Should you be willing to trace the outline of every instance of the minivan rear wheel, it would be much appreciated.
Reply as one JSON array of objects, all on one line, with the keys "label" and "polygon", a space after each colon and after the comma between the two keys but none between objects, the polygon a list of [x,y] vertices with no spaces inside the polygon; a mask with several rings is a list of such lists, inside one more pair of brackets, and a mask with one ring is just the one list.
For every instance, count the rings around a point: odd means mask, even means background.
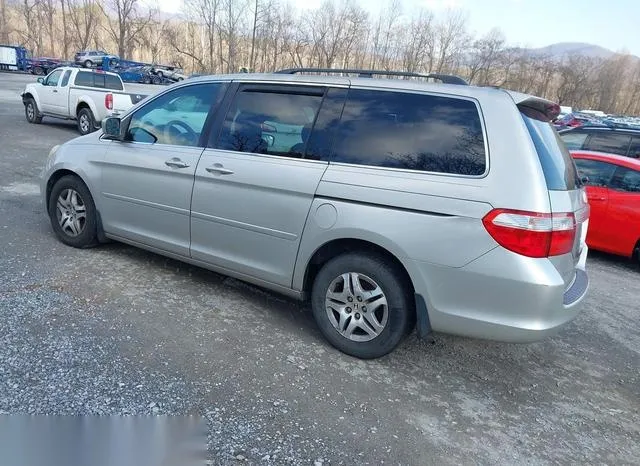
[{"label": "minivan rear wheel", "polygon": [[364,359],[377,358],[389,353],[396,347],[408,331],[415,311],[411,296],[409,284],[403,279],[405,275],[396,265],[382,257],[375,254],[360,252],[354,252],[341,255],[327,262],[318,273],[313,284],[311,300],[313,315],[323,335],[334,347],[347,354]]}]

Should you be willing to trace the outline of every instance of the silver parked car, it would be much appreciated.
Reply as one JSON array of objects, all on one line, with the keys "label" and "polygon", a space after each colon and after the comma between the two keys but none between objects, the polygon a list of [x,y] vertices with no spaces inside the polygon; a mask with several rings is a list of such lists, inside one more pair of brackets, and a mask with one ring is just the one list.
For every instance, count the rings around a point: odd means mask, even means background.
[{"label": "silver parked car", "polygon": [[400,79],[376,79],[368,72],[352,78],[324,74],[311,76],[289,69],[290,74],[245,74],[193,78],[171,86],[139,104],[122,117],[104,119],[101,132],[83,136],[52,149],[42,175],[42,195],[53,229],[62,242],[75,247],[90,247],[110,238],[226,274],[301,299],[309,299],[315,320],[328,341],[343,352],[366,359],[388,354],[416,325],[420,337],[434,331],[511,342],[530,342],[552,334],[575,317],[588,288],[585,240],[589,209],[574,163],[549,122],[560,108],[545,99],[503,90],[468,86],[453,77],[440,77],[445,83]]},{"label": "silver parked car", "polygon": [[101,66],[104,58],[115,59],[120,58],[116,55],[108,54],[107,52],[99,50],[83,50],[85,51],[80,51],[75,54],[74,59],[75,64],[81,65],[87,68]]}]

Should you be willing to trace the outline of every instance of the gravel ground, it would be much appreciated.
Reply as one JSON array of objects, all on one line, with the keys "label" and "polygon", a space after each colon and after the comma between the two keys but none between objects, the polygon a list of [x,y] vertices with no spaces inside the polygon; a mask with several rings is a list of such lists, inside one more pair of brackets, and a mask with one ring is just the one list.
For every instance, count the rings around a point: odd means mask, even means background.
[{"label": "gravel ground", "polygon": [[393,354],[375,361],[360,361],[336,352],[323,341],[305,305],[216,274],[116,243],[89,250],[74,250],[55,240],[38,199],[37,176],[50,147],[76,136],[74,123],[48,120],[41,126],[27,125],[17,93],[30,77],[0,73],[0,361],[0,414],[200,414],[207,419],[210,464],[530,464],[591,463],[638,464],[640,453],[640,386],[639,267],[626,260],[592,252],[588,262],[592,288],[581,315],[557,336],[531,345],[511,345],[439,335],[426,342],[410,336]]}]

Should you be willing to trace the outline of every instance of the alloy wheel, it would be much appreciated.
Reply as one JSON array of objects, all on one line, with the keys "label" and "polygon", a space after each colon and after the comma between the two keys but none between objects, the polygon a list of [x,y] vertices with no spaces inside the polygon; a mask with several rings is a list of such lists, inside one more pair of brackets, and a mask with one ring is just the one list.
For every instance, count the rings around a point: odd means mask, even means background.
[{"label": "alloy wheel", "polygon": [[387,299],[381,287],[371,278],[361,273],[349,272],[336,277],[330,284],[326,293],[325,303],[327,316],[334,328],[344,337],[352,341],[361,342],[369,341],[379,336],[386,327],[389,315]]},{"label": "alloy wheel", "polygon": [[82,198],[78,192],[68,187],[61,192],[57,200],[57,206],[56,211],[58,223],[63,232],[70,237],[75,237],[81,234],[85,227],[86,223],[86,206]]}]

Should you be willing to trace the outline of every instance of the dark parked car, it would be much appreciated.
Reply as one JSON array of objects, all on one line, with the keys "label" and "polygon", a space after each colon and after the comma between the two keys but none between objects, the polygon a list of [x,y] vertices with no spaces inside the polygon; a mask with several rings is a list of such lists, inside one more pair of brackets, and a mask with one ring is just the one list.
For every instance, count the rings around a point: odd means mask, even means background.
[{"label": "dark parked car", "polygon": [[593,126],[589,125],[576,128],[558,131],[568,150],[580,150],[593,151],[626,156],[636,158],[640,158],[640,129],[630,129],[602,126]]}]

